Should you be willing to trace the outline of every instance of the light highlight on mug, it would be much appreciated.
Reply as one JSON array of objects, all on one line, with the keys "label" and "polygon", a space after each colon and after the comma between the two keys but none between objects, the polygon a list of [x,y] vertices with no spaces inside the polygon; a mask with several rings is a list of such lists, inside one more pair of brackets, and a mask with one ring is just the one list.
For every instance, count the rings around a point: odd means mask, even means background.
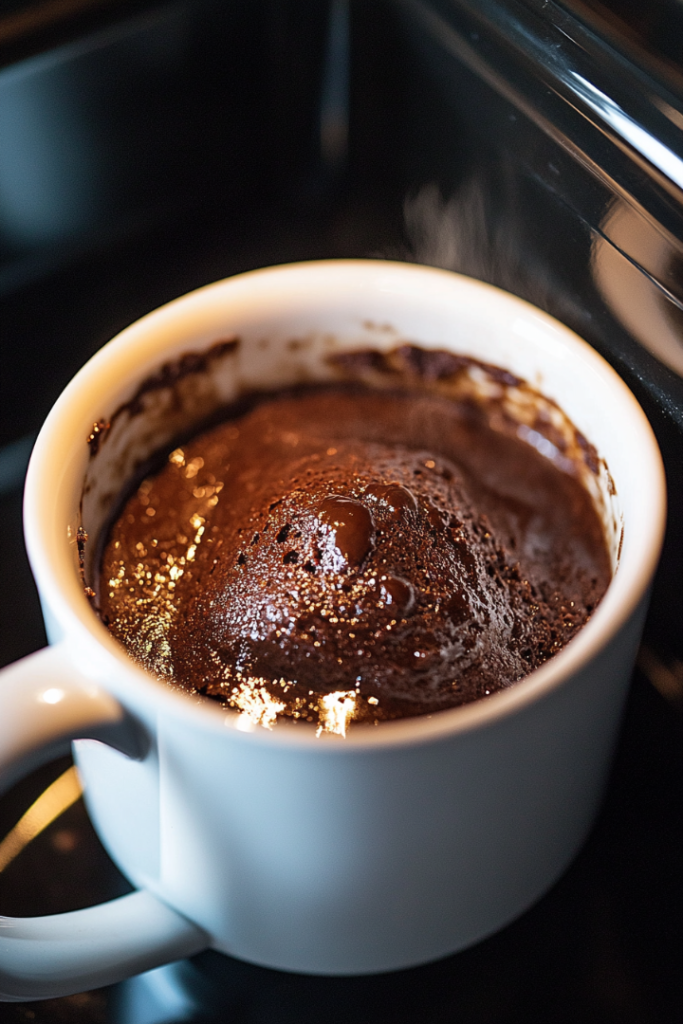
[{"label": "light highlight on mug", "polygon": [[58,688],[51,688],[46,690],[41,694],[40,694],[38,699],[44,703],[53,705],[61,702],[64,697],[64,691]]}]

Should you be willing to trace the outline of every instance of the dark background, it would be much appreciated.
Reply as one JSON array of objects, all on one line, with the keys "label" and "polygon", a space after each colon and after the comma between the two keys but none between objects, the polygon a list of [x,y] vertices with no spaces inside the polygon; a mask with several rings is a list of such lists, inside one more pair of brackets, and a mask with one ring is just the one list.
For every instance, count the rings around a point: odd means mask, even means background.
[{"label": "dark background", "polygon": [[[617,202],[658,231],[665,251],[655,267],[638,251],[620,253],[643,277],[674,324],[683,325],[683,206],[681,194],[572,94],[572,69],[601,88],[647,132],[683,157],[683,32],[674,0],[643,5],[505,0],[353,3],[282,0],[29,3],[0,1],[0,570],[1,657],[4,664],[44,645],[45,637],[21,536],[21,487],[33,436],[57,395],[86,358],[119,330],[152,308],[195,287],[243,270],[300,259],[383,256],[432,263],[488,280],[535,302],[577,330],[612,362],[645,406],[666,457],[671,506],[667,543],[648,621],[641,671],[634,678],[612,778],[596,828],[571,870],[538,905],[491,940],[436,964],[377,978],[314,979],[265,970],[210,953],[106,990],[40,1003],[0,1006],[0,1021],[152,1022],[213,1019],[251,1022],[416,1020],[492,1024],[594,1021],[606,1024],[667,1024],[680,1019],[681,791],[683,383],[676,370],[630,333],[601,294],[592,272],[596,239],[609,239],[609,214]],[[103,851],[78,801],[0,873],[0,913],[32,915],[76,909],[122,893],[129,887]],[[0,799],[0,838],[69,762],[63,759],[31,777]]]}]

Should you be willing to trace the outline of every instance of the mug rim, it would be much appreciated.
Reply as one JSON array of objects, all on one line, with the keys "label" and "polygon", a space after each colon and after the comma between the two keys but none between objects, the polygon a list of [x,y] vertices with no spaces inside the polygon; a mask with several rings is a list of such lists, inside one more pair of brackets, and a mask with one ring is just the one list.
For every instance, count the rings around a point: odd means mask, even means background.
[{"label": "mug rim", "polygon": [[[174,299],[140,318],[115,336],[88,360],[62,392],[40,431],[28,468],[24,501],[24,528],[30,563],[42,599],[62,629],[78,666],[90,677],[107,680],[107,686],[135,711],[142,703],[153,715],[162,710],[212,729],[233,726],[230,736],[244,741],[339,752],[363,747],[406,746],[486,727],[540,700],[582,670],[617,634],[647,592],[658,560],[665,525],[666,493],[663,462],[648,419],[625,382],[594,348],[563,324],[521,298],[487,283],[435,267],[392,261],[367,259],[306,261],[258,269],[214,282]],[[59,543],[54,520],[47,522],[70,473],[77,489],[83,485],[74,462],[83,462],[85,437],[76,447],[74,429],[67,429],[78,404],[87,404],[94,380],[107,378],[114,365],[139,345],[181,314],[223,292],[257,291],[277,277],[302,274],[313,278],[317,274],[341,280],[359,275],[367,285],[374,273],[375,289],[383,274],[402,275],[436,288],[457,286],[484,299],[483,305],[530,316],[557,332],[596,371],[629,409],[629,425],[639,433],[649,456],[642,469],[651,476],[644,482],[642,500],[651,503],[650,530],[636,553],[632,546],[591,618],[562,650],[521,680],[483,699],[430,714],[380,723],[374,728],[358,724],[349,729],[344,739],[284,720],[271,730],[255,726],[247,731],[238,725],[239,713],[173,688],[134,663],[94,612],[73,569],[72,548],[76,541],[73,531]],[[66,434],[72,438],[71,449],[66,455],[58,449]],[[77,506],[81,492],[70,495]],[[146,369],[141,367],[137,380],[143,379]],[[103,396],[114,389],[100,387]],[[65,555],[72,560],[67,571]]]}]

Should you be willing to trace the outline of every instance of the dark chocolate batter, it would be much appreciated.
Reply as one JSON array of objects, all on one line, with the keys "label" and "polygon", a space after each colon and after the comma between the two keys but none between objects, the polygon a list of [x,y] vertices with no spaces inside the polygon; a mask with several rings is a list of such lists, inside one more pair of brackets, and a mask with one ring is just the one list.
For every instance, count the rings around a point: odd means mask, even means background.
[{"label": "dark chocolate batter", "polygon": [[281,716],[312,722],[320,729],[343,734],[350,722],[370,722],[426,714],[484,697],[521,679],[563,647],[587,620],[610,581],[609,561],[600,521],[583,486],[523,441],[492,430],[457,403],[430,393],[333,388],[263,398],[250,412],[208,431],[172,452],[162,471],[142,482],[112,527],[104,552],[99,596],[102,618],[132,656],[149,670],[190,693],[206,695],[242,712],[248,721],[270,726]]}]

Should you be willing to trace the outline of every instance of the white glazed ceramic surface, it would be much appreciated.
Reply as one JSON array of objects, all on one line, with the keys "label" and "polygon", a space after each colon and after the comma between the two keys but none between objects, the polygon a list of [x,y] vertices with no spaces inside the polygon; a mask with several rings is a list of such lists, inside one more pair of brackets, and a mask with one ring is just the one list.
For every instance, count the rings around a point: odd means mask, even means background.
[{"label": "white glazed ceramic surface", "polygon": [[[555,881],[577,851],[591,824],[603,787],[663,532],[665,502],[662,463],[650,427],[632,395],[611,368],[573,333],[540,311],[492,287],[439,270],[378,261],[334,261],[273,268],[236,277],[178,299],[128,328],[89,362],[60,397],[38,438],[27,480],[25,521],[28,547],[53,647],[7,670],[0,688],[0,763],[11,780],[73,738],[89,811],[106,848],[140,892],[89,911],[24,922],[5,918],[0,929],[0,986],[5,998],[39,998],[108,982],[208,946],[254,962],[293,971],[339,974],[393,970],[446,955],[491,933],[523,911]],[[241,341],[238,351],[213,364],[212,378],[186,401],[184,426],[245,386],[267,387],[329,376],[327,353],[360,346],[391,347],[401,341],[452,350],[507,368],[557,402],[605,460],[617,491],[604,499],[624,538],[615,578],[591,621],[560,654],[516,686],[472,705],[424,717],[351,730],[345,740],[286,723],[245,732],[237,715],[176,693],[132,664],[96,617],[84,595],[77,571],[76,535],[81,512],[93,542],[110,500],[136,457],[146,454],[180,426],[158,395],[138,417],[120,417],[108,443],[91,463],[85,441],[95,421],[111,416],[161,364],[235,336]],[[47,686],[63,694],[55,705],[42,700]]]}]

